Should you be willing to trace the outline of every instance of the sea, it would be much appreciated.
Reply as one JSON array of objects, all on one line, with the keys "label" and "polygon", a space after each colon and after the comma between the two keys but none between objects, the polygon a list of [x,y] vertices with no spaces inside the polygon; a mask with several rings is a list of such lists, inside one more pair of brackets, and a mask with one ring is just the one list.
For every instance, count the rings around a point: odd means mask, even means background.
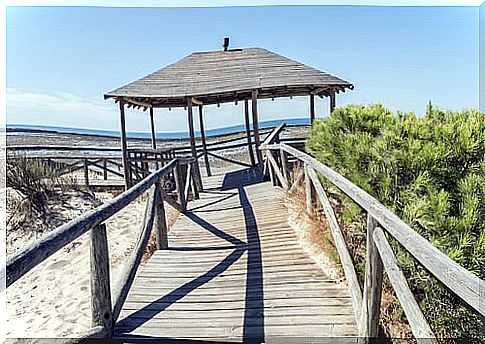
[{"label": "sea", "polygon": [[[68,127],[56,126],[34,125],[18,124],[7,124],[6,127],[7,132],[44,132],[66,134],[72,134],[98,136],[109,137],[119,137],[119,131],[113,130],[104,130]],[[310,123],[308,118],[284,118],[286,119],[281,119],[259,122],[259,128],[271,128],[284,123],[289,126],[309,125]],[[245,131],[245,125],[233,125],[235,126],[230,126],[206,130],[206,136],[220,136]],[[188,131],[182,132],[156,132],[156,139],[183,139],[188,138]],[[136,132],[128,131],[126,137],[138,139],[149,139],[152,135],[148,132]],[[196,130],[195,135],[200,138],[200,132]]]}]

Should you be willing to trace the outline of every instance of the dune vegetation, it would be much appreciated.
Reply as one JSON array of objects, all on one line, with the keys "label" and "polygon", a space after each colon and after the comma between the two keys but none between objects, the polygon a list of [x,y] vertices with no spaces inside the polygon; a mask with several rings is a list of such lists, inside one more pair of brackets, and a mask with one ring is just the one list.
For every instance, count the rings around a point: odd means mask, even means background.
[{"label": "dune vegetation", "polygon": [[[425,115],[419,116],[413,113],[393,113],[381,105],[353,105],[337,108],[329,117],[316,121],[305,149],[323,163],[329,166],[375,197],[434,245],[458,263],[481,278],[485,277],[485,114],[472,110],[455,112],[435,109],[430,102]],[[391,242],[413,292],[436,335],[442,338],[474,338],[478,341],[483,338],[483,319],[422,267],[401,247],[395,242]],[[358,224],[365,231],[364,217],[358,205],[343,197],[345,206],[344,222]],[[350,246],[359,274],[362,279],[365,256],[362,248]],[[396,300],[392,315],[395,319],[406,321]]]}]

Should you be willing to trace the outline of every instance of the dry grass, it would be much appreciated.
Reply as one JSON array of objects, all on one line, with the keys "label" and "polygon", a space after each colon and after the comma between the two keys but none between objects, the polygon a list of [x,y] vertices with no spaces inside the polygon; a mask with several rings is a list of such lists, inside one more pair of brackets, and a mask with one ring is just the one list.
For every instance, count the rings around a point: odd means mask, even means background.
[{"label": "dry grass", "polygon": [[[355,266],[361,288],[363,289],[366,249],[366,216],[355,205],[348,202],[343,195],[336,190],[324,186],[338,221]],[[298,212],[298,220],[308,223],[307,239],[327,256],[329,257],[333,264],[339,267],[341,276],[343,276],[340,261],[325,214],[319,200],[314,200],[314,206],[311,216],[307,215],[304,181],[287,199]],[[382,336],[389,338],[395,343],[413,342],[411,328],[405,320],[399,303],[385,275],[384,280],[381,304],[380,329]],[[297,171],[293,171],[292,175],[294,180]]]}]

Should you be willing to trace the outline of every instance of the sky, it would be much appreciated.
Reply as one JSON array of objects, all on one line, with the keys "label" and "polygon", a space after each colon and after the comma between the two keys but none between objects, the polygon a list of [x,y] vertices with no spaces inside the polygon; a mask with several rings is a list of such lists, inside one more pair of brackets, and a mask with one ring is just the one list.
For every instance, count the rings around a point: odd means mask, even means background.
[{"label": "sky", "polygon": [[[6,47],[7,123],[47,125],[113,130],[119,129],[118,108],[111,100],[103,100],[103,94],[176,61],[195,51],[221,50],[223,37],[231,37],[231,48],[262,47],[335,75],[353,83],[356,89],[337,96],[337,106],[353,103],[381,103],[393,110],[424,112],[428,101],[444,109],[478,108],[479,98],[479,7],[294,6],[259,6],[251,7],[175,8],[85,7],[8,7],[6,18]],[[260,120],[308,117],[308,97],[260,101]],[[232,104],[205,107],[205,128],[214,128],[243,123],[243,107]],[[182,109],[155,109],[157,132],[186,131],[188,118]],[[149,131],[148,114],[140,110],[128,110],[126,128],[130,131]],[[328,99],[316,99],[317,118],[328,115]]]}]

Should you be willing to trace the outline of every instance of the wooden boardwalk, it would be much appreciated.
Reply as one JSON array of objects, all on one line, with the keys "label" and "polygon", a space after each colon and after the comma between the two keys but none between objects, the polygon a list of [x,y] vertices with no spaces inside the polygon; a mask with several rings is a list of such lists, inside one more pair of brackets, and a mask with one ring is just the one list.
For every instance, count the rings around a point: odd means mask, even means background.
[{"label": "wooden boardwalk", "polygon": [[355,318],[348,289],[329,278],[303,251],[292,228],[287,224],[287,211],[284,205],[284,192],[267,182],[258,182],[258,176],[251,170],[242,170],[204,179],[204,190],[199,200],[190,203],[190,209],[178,219],[169,234],[169,249],[157,251],[140,271],[133,284],[115,327],[115,338],[126,339],[168,338],[207,341],[213,340],[232,342],[250,341],[259,342],[307,340],[314,342],[332,342],[337,337],[341,337],[338,342],[355,342],[357,333]]}]

